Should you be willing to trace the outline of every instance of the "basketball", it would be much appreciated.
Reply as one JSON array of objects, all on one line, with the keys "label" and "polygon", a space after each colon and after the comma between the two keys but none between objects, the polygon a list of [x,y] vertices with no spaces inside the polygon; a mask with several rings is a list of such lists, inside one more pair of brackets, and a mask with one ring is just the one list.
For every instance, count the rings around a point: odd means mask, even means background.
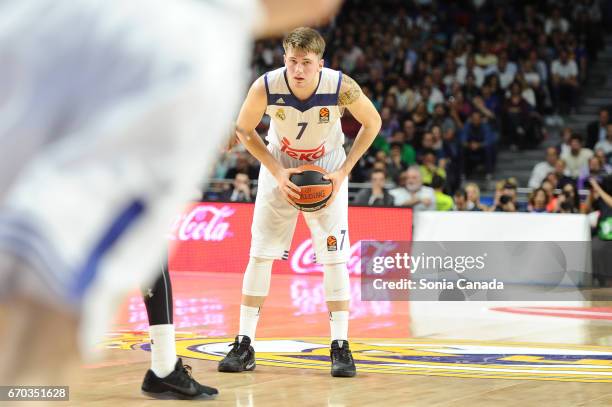
[{"label": "basketball", "polygon": [[313,165],[304,165],[299,167],[302,173],[291,175],[290,180],[296,185],[301,188],[299,199],[291,198],[297,208],[305,212],[314,212],[323,208],[332,195],[333,185],[331,181],[323,178],[327,171],[320,167]]}]

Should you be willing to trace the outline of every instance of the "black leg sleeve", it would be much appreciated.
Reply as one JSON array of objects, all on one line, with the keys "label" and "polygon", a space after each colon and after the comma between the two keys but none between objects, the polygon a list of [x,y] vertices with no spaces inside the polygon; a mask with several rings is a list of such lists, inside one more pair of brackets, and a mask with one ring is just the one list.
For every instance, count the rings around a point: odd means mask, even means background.
[{"label": "black leg sleeve", "polygon": [[149,325],[173,324],[173,305],[172,290],[167,261],[165,260],[160,266],[160,274],[151,287],[142,288],[142,293],[148,316]]}]

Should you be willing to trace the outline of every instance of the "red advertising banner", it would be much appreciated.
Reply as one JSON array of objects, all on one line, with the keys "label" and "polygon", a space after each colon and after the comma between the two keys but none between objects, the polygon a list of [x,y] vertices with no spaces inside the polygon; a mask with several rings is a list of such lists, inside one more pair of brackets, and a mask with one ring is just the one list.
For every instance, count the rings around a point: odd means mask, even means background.
[{"label": "red advertising banner", "polygon": [[[223,203],[204,202],[189,204],[173,223],[169,237],[171,254],[170,271],[197,271],[243,273],[248,262],[251,237],[251,224],[254,207],[252,203]],[[412,210],[405,208],[349,207],[349,234],[351,241],[351,255],[348,265],[350,275],[360,275],[360,241],[365,240],[401,240],[408,241],[412,239]],[[314,263],[314,253],[309,230],[302,216],[300,215],[290,250],[288,261],[275,261],[274,273],[296,274],[322,273],[322,265]]]}]

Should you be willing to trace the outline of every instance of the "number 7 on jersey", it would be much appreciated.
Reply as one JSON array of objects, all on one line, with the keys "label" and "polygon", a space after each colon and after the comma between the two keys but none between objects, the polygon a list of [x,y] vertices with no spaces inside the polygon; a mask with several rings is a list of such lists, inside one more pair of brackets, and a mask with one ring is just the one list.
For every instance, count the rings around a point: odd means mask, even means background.
[{"label": "number 7 on jersey", "polygon": [[300,128],[298,135],[296,139],[297,140],[299,140],[302,136],[308,124],[308,122],[298,122],[297,124]]}]

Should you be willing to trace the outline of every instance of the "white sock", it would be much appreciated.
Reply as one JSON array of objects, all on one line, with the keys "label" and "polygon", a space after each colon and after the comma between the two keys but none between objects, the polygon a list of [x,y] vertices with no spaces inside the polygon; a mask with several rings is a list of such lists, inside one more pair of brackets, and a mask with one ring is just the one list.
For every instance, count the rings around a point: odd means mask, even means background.
[{"label": "white sock", "polygon": [[252,347],[254,346],[255,336],[257,325],[259,318],[260,311],[260,307],[254,307],[242,305],[240,307],[240,319],[239,336],[239,340],[242,340],[242,336],[248,336],[251,340]]},{"label": "white sock", "polygon": [[335,311],[329,313],[330,317],[331,341],[336,340],[348,340],[349,311]]},{"label": "white sock", "polygon": [[167,376],[174,371],[177,360],[175,338],[175,332],[174,325],[170,324],[149,326],[149,333],[151,341],[151,369],[158,377],[162,378]]}]

